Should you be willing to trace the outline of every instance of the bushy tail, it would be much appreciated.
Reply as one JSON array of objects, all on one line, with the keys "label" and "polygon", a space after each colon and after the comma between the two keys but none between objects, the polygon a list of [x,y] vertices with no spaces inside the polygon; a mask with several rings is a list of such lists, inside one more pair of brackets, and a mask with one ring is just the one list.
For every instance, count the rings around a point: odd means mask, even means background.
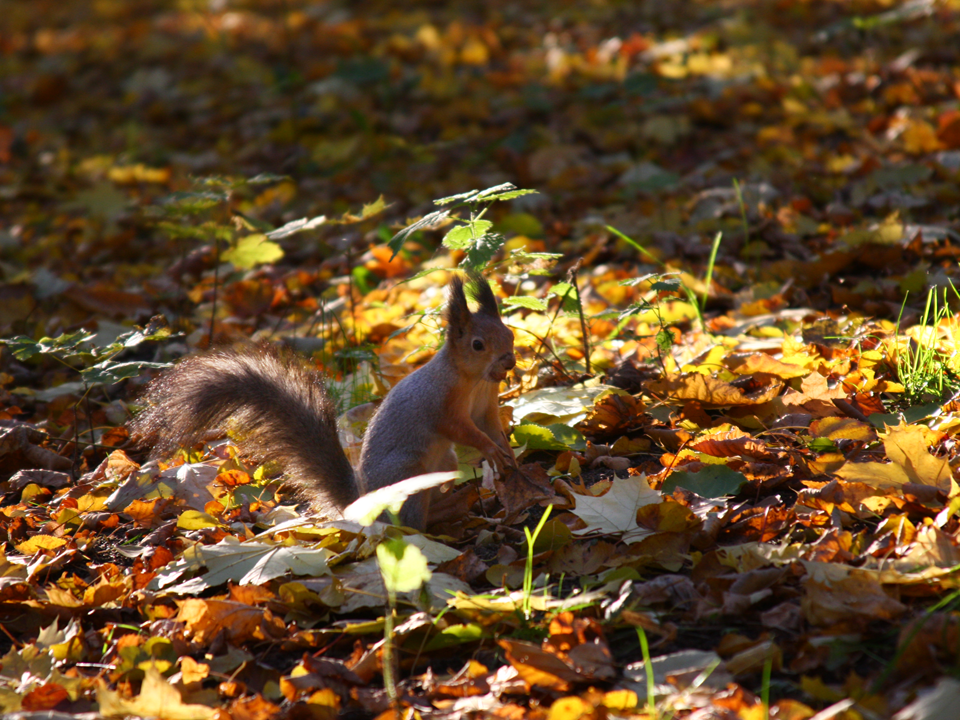
[{"label": "bushy tail", "polygon": [[319,510],[334,514],[358,497],[354,473],[338,439],[335,407],[324,391],[321,373],[293,353],[262,345],[238,351],[218,350],[183,360],[150,384],[144,397],[147,406],[131,425],[132,432],[145,445],[153,444],[153,456],[163,456],[198,442],[213,428],[233,430],[242,448],[264,459],[277,461]]}]

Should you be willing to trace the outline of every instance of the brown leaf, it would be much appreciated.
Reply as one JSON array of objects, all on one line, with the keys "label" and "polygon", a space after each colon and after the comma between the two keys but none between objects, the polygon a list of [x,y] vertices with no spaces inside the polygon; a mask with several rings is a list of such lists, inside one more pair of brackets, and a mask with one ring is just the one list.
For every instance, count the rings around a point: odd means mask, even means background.
[{"label": "brown leaf", "polygon": [[576,426],[587,436],[600,438],[620,434],[640,423],[644,410],[644,406],[641,400],[623,391],[617,390],[602,394],[598,397],[588,412],[586,418]]},{"label": "brown leaf", "polygon": [[[875,620],[892,620],[903,614],[907,608],[884,591],[881,585],[868,574],[858,570],[840,567],[831,568],[827,563],[815,564],[825,571],[815,578],[809,575],[804,579],[803,585],[805,593],[800,603],[806,620],[815,625],[830,625],[843,622],[861,622]],[[808,564],[809,569],[814,564]]]},{"label": "brown leaf", "polygon": [[195,642],[202,643],[209,642],[217,633],[224,631],[231,642],[238,644],[251,640],[271,640],[286,637],[286,626],[268,610],[236,602],[212,599],[188,599],[178,602],[179,611],[175,620],[184,623],[186,630]]},{"label": "brown leaf", "polygon": [[675,399],[696,400],[708,407],[730,407],[756,405],[766,402],[777,396],[783,386],[782,382],[776,381],[767,384],[761,383],[746,388],[708,376],[697,373],[669,376],[671,377],[650,384],[649,388],[652,392]]},{"label": "brown leaf", "polygon": [[25,694],[21,702],[23,710],[30,712],[36,712],[52,710],[58,705],[69,698],[69,694],[65,688],[57,683],[47,682]]},{"label": "brown leaf", "polygon": [[440,564],[437,568],[438,571],[451,575],[469,583],[476,581],[484,575],[490,566],[481,560],[476,554],[474,550],[470,548],[454,559]]},{"label": "brown leaf", "polygon": [[571,685],[589,679],[581,676],[555,655],[530,642],[502,639],[497,642],[504,649],[508,661],[516,670],[521,678],[531,687],[543,687],[562,692],[568,690]]},{"label": "brown leaf", "polygon": [[712,434],[695,440],[688,444],[687,449],[706,454],[715,457],[724,457],[747,456],[759,459],[773,459],[777,455],[769,450],[763,441],[757,440],[737,428],[729,431]]},{"label": "brown leaf", "polygon": [[495,490],[505,510],[504,524],[509,524],[516,521],[522,514],[532,506],[544,500],[548,500],[554,496],[554,491],[545,470],[538,464],[532,463],[515,470],[509,470],[494,481]]},{"label": "brown leaf", "polygon": [[281,707],[267,700],[261,695],[254,695],[238,698],[235,702],[228,706],[231,720],[272,720],[281,714]]},{"label": "brown leaf", "polygon": [[550,637],[543,642],[543,649],[554,654],[576,669],[578,673],[589,679],[600,680],[611,680],[616,674],[614,662],[600,626],[596,621],[583,617],[578,618],[568,611],[555,616],[550,623]]}]

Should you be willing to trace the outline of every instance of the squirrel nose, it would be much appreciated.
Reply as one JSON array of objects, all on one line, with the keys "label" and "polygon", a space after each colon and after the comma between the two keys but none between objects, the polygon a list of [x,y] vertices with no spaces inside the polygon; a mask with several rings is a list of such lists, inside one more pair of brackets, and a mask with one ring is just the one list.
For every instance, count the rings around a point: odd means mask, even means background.
[{"label": "squirrel nose", "polygon": [[513,353],[507,353],[502,358],[502,365],[505,370],[508,371],[512,369],[516,366],[516,361],[515,357]]}]

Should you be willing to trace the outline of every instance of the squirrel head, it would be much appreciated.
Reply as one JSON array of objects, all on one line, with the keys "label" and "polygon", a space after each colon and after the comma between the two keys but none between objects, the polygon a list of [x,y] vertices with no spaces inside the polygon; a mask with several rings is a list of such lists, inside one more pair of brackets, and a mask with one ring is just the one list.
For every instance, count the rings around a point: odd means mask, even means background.
[{"label": "squirrel head", "polygon": [[502,322],[495,297],[487,281],[478,274],[470,273],[469,278],[472,285],[472,294],[479,307],[475,312],[471,312],[468,306],[463,275],[455,275],[450,283],[446,313],[448,323],[447,344],[459,367],[472,376],[499,383],[516,364],[513,348],[514,340],[513,334]]}]

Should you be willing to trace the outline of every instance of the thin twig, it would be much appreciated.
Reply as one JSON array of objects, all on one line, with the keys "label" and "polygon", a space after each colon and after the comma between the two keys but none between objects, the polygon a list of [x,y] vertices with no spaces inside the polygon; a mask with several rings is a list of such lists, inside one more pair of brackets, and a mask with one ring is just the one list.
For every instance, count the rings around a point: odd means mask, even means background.
[{"label": "thin twig", "polygon": [[210,326],[208,338],[208,346],[212,346],[214,341],[214,335],[215,321],[217,309],[217,304],[219,281],[219,272],[220,258],[219,239],[215,232],[214,235],[214,248],[215,252],[214,261],[214,282]]},{"label": "thin twig", "polygon": [[575,264],[568,272],[567,279],[568,283],[572,285],[576,292],[577,296],[577,306],[581,328],[583,346],[585,361],[585,369],[587,376],[592,375],[589,340],[583,310],[583,305],[577,282],[577,273],[583,263],[583,258],[579,258]]}]

